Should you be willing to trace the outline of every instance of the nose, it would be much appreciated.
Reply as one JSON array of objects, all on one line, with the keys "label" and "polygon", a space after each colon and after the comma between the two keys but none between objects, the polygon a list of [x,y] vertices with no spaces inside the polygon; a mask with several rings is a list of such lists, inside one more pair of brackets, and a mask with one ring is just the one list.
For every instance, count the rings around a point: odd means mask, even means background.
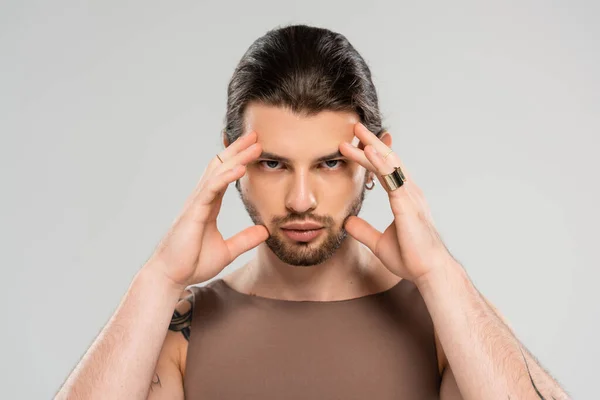
[{"label": "nose", "polygon": [[300,213],[305,213],[316,209],[317,201],[310,183],[308,173],[303,172],[299,172],[294,175],[290,184],[291,186],[287,192],[285,203],[286,208],[291,212]]}]

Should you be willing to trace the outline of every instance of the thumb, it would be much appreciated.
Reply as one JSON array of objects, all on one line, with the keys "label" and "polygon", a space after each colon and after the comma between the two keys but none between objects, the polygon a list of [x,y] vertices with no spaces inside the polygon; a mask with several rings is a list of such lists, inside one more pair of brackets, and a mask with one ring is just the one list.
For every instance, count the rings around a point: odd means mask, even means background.
[{"label": "thumb", "polygon": [[225,241],[227,247],[228,247],[231,258],[230,262],[236,259],[240,255],[249,250],[257,246],[269,237],[269,233],[266,227],[262,225],[254,225],[243,230]]},{"label": "thumb", "polygon": [[362,218],[354,216],[350,216],[347,220],[345,224],[345,228],[350,235],[354,238],[360,242],[364,244],[376,255],[376,250],[377,244],[383,233],[380,232]]}]

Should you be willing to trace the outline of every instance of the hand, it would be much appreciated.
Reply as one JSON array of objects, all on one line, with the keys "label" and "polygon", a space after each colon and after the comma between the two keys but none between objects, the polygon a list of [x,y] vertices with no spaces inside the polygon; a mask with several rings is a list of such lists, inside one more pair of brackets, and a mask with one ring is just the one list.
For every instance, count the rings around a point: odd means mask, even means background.
[{"label": "hand", "polygon": [[384,161],[383,157],[390,151],[391,138],[388,134],[382,137],[388,144],[382,141],[360,123],[355,125],[354,133],[361,143],[358,147],[344,141],[339,147],[342,154],[361,165],[376,175],[385,189],[382,176],[393,172],[395,167],[400,166],[407,180],[402,186],[392,191],[387,191],[394,219],[384,232],[380,232],[360,217],[353,216],[348,218],[345,225],[347,232],[354,238],[367,246],[382,262],[390,271],[398,276],[415,282],[436,268],[441,267],[454,260],[445,246],[434,226],[429,209],[421,191],[411,179],[400,159],[394,152],[390,153]]},{"label": "hand", "polygon": [[216,220],[220,210],[223,196],[229,184],[242,177],[246,171],[246,165],[257,158],[261,153],[260,144],[256,143],[257,137],[255,131],[242,136],[220,153],[223,164],[216,156],[209,164],[192,194],[188,198],[181,214],[175,221],[166,235],[161,241],[147,264],[163,273],[172,283],[182,288],[197,283],[203,282],[215,276],[240,255],[265,241],[269,235],[267,228],[261,225],[255,225],[245,229],[225,241],[217,228]]}]

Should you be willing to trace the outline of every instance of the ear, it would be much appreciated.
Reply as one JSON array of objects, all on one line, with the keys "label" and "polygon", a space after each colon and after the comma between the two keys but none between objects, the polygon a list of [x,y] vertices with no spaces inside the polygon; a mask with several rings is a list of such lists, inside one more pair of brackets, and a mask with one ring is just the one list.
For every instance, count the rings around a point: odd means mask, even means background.
[{"label": "ear", "polygon": [[392,136],[389,132],[385,131],[385,133],[384,131],[380,137],[380,140],[387,146],[391,148],[392,146]]},{"label": "ear", "polygon": [[222,137],[224,148],[227,148],[229,145],[230,144],[226,134],[226,132],[224,129],[222,132]]}]

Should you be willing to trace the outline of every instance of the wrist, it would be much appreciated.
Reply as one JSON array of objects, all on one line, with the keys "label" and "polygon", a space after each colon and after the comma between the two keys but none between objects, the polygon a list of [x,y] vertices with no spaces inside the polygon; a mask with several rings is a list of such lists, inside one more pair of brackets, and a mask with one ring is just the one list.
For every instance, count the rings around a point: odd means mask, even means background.
[{"label": "wrist", "polygon": [[177,297],[182,293],[187,286],[174,281],[164,273],[163,266],[155,261],[150,261],[141,268],[137,273],[134,279],[137,281],[147,282],[155,287],[160,288],[162,292],[166,292],[168,294],[176,294]]},{"label": "wrist", "polygon": [[415,284],[421,293],[433,290],[440,287],[446,287],[454,282],[461,282],[469,279],[467,274],[462,265],[452,258],[447,262],[431,270],[415,280]]}]

